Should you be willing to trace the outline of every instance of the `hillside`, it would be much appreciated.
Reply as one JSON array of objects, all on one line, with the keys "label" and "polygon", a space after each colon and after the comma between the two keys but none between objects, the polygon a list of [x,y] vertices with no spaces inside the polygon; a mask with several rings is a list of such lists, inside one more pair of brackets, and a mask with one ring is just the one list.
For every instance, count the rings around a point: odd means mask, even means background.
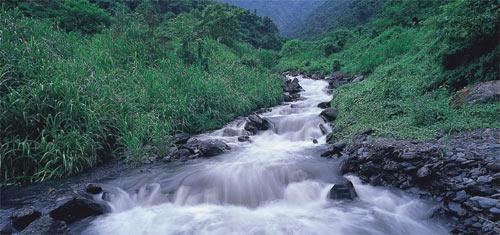
[{"label": "hillside", "polygon": [[312,14],[310,14],[303,20],[294,24],[289,35],[291,38],[311,39],[323,36],[330,31],[341,28],[351,28],[366,23],[379,12],[385,0],[329,0],[331,1],[326,1],[314,9]]},{"label": "hillside", "polygon": [[226,3],[243,8],[247,9],[252,12],[256,12],[260,16],[266,16],[271,18],[276,24],[281,34],[286,37],[292,36],[296,27],[304,22],[311,14],[316,13],[318,7],[328,0],[251,0],[253,1],[245,0],[217,0],[217,1]]},{"label": "hillside", "polygon": [[72,175],[115,157],[120,157],[129,162],[138,162],[151,155],[162,157],[168,152],[169,136],[178,131],[195,133],[216,128],[235,118],[258,108],[275,104],[281,100],[281,82],[270,70],[276,62],[276,52],[271,50],[280,48],[276,27],[272,22],[243,10],[205,1],[177,0],[162,2],[144,0],[119,2],[75,0],[11,2],[1,2],[0,21],[0,162],[1,181],[6,183],[40,181]]},{"label": "hillside", "polygon": [[[463,130],[491,127],[499,127],[500,102],[489,102],[472,105],[466,103],[464,99],[476,83],[499,79],[498,44],[499,7],[496,1],[457,0],[448,2],[436,1],[390,1],[385,3],[379,15],[360,27],[329,30],[323,37],[313,41],[288,40],[283,46],[280,55],[279,69],[283,71],[295,70],[310,74],[319,72],[329,76],[334,72],[349,75],[364,75],[364,81],[339,87],[333,94],[332,106],[338,109],[341,114],[335,124],[335,138],[344,138],[366,128],[374,128],[379,135],[401,138],[420,139],[427,139],[439,134],[448,134]],[[329,17],[324,17],[317,22],[328,22]]]}]

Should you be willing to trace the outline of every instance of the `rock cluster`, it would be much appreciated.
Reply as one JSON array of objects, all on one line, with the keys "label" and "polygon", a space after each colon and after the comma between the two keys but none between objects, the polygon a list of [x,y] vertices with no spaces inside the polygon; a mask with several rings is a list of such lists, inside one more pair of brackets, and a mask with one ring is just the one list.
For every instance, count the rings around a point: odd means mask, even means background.
[{"label": "rock cluster", "polygon": [[303,91],[303,88],[301,87],[297,78],[290,79],[285,76],[283,78],[283,92],[284,90],[283,97],[285,102],[291,102],[299,99],[301,97],[300,96],[299,92]]},{"label": "rock cluster", "polygon": [[364,76],[362,75],[355,75],[353,76],[347,75],[341,72],[334,72],[329,80],[329,89],[335,89],[341,86],[351,82],[360,82],[364,80]]},{"label": "rock cluster", "polygon": [[443,216],[451,219],[450,225],[454,234],[500,234],[500,174],[500,129],[483,129],[470,132],[465,132],[446,138],[441,138],[423,142],[417,142],[380,138],[373,138],[369,136],[373,130],[353,136],[353,143],[348,145],[340,144],[333,145],[325,155],[341,155],[342,160],[341,169],[341,174],[354,173],[365,182],[378,186],[390,186],[399,188],[426,198],[434,199],[442,204],[436,211],[434,216]]},{"label": "rock cluster", "polygon": [[230,147],[224,142],[220,140],[212,139],[205,140],[201,140],[190,138],[184,144],[180,144],[174,145],[170,148],[168,156],[163,159],[167,161],[176,160],[185,160],[192,159],[200,157],[212,157],[221,154],[230,149]]},{"label": "rock cluster", "polygon": [[88,184],[85,189],[78,192],[73,196],[65,200],[61,200],[58,204],[51,208],[43,208],[49,212],[43,213],[39,210],[31,206],[25,207],[15,210],[9,218],[11,220],[0,230],[0,234],[11,234],[15,233],[26,234],[68,234],[68,230],[67,225],[89,217],[98,215],[110,212],[110,208],[105,204],[103,200],[94,200],[94,196],[104,198],[106,194],[100,185],[94,184]]}]

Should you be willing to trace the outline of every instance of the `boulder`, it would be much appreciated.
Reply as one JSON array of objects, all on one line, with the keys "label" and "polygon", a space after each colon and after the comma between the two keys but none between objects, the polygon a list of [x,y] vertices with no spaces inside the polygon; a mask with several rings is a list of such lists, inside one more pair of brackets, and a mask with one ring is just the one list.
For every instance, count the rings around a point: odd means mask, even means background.
[{"label": "boulder", "polygon": [[500,99],[500,80],[494,80],[496,81],[491,81],[479,83],[471,87],[466,97],[466,101],[468,104],[472,104],[485,103],[499,101]]},{"label": "boulder", "polygon": [[322,102],[317,105],[317,107],[322,108],[320,109],[325,109],[330,107],[330,101],[326,102]]},{"label": "boulder", "polygon": [[287,80],[284,85],[284,91],[286,92],[293,93],[297,93],[302,91],[303,89],[300,85],[298,80],[299,79],[295,78],[291,80]]},{"label": "boulder", "polygon": [[245,124],[244,129],[254,134],[261,130],[265,130],[269,129],[269,125],[268,121],[262,118],[258,115],[254,114],[248,116],[247,121]]},{"label": "boulder", "polygon": [[301,97],[300,94],[296,93],[291,94],[287,92],[286,91],[283,95],[283,100],[286,102],[292,102],[297,100]]},{"label": "boulder", "polygon": [[174,134],[174,136],[172,138],[172,143],[176,145],[181,145],[187,143],[191,136],[189,134],[185,133],[176,133],[178,134]]},{"label": "boulder", "polygon": [[85,188],[85,192],[91,194],[98,194],[103,192],[103,190],[101,186],[97,184],[92,183],[88,183],[90,184],[87,184]]},{"label": "boulder", "polygon": [[66,234],[69,232],[65,222],[63,221],[56,220],[47,215],[45,216],[40,217],[42,218],[36,220],[33,222],[23,230],[20,234],[48,234],[46,235],[53,234]]},{"label": "boulder", "polygon": [[469,199],[476,207],[484,209],[488,209],[493,207],[497,205],[498,201],[499,200],[491,198],[479,196],[474,196]]},{"label": "boulder", "polygon": [[320,115],[325,121],[329,122],[333,121],[337,118],[338,114],[338,110],[333,108],[326,108],[328,109],[324,109],[320,114]]},{"label": "boulder", "polygon": [[72,223],[83,219],[92,216],[103,214],[110,210],[108,206],[83,197],[75,197],[65,202],[49,213],[51,218],[63,221],[67,223]]},{"label": "boulder", "polygon": [[356,198],[357,194],[351,181],[345,179],[341,182],[337,183],[333,185],[329,192],[329,198],[335,200],[352,200]]},{"label": "boulder", "polygon": [[240,142],[245,142],[250,140],[250,137],[248,136],[240,136],[236,139]]},{"label": "boulder", "polygon": [[340,141],[333,144],[332,145],[327,151],[321,154],[321,156],[325,157],[326,156],[331,156],[340,154],[344,149],[347,145],[348,144],[344,141]]},{"label": "boulder", "polygon": [[337,71],[333,73],[331,79],[332,80],[344,80],[345,74],[341,73],[343,72]]},{"label": "boulder", "polygon": [[12,227],[19,231],[24,229],[26,227],[32,222],[40,217],[41,217],[41,212],[37,210],[32,207],[24,207],[13,212],[10,218],[12,225]]},{"label": "boulder", "polygon": [[312,74],[311,77],[311,79],[316,80],[321,80],[325,78],[326,77],[320,74]]},{"label": "boulder", "polygon": [[230,148],[227,144],[220,140],[208,140],[204,141],[200,141],[199,144],[199,150],[201,154],[201,156],[206,157],[210,157],[221,154],[227,150],[231,149]]},{"label": "boulder", "polygon": [[231,128],[225,128],[223,131],[222,136],[238,136],[240,134],[239,131],[239,130]]}]

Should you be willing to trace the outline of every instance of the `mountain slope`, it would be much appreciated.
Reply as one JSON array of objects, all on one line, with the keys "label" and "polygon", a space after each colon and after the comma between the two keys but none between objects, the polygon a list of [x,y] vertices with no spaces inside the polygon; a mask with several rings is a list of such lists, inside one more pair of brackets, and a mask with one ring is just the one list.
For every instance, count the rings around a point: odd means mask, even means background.
[{"label": "mountain slope", "polygon": [[290,36],[293,32],[294,28],[303,23],[313,12],[318,7],[328,0],[251,0],[253,1],[245,0],[217,0],[217,1],[240,7],[252,11],[256,11],[257,14],[261,16],[269,16],[275,23],[277,25],[280,32],[283,36]]}]

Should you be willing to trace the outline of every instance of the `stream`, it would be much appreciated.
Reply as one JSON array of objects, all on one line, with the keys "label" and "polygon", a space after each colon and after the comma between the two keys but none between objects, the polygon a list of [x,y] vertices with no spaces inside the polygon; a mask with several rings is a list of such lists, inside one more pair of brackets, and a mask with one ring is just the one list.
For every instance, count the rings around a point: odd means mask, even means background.
[{"label": "stream", "polygon": [[[209,159],[193,160],[180,164],[152,169],[146,172],[103,182],[113,188],[112,193],[106,196],[106,201],[113,212],[72,225],[72,233],[95,234],[320,234],[449,234],[448,229],[444,223],[430,217],[435,204],[417,198],[401,191],[366,185],[354,176],[345,176],[352,182],[359,197],[352,201],[336,201],[328,198],[328,194],[334,183],[342,179],[338,171],[340,162],[335,158],[323,158],[319,155],[326,149],[325,136],[318,126],[325,122],[317,115],[323,110],[317,107],[318,103],[331,100],[331,96],[326,93],[327,81],[306,79],[299,76],[299,81],[304,90],[301,94],[302,99],[275,107],[261,116],[269,121],[271,128],[250,138],[250,142],[238,142],[237,136],[225,136],[224,128],[243,133],[245,119],[241,118],[230,123],[222,129],[196,136],[197,139],[221,139],[231,147],[230,151]],[[317,139],[318,143],[313,143],[313,139]]]}]

